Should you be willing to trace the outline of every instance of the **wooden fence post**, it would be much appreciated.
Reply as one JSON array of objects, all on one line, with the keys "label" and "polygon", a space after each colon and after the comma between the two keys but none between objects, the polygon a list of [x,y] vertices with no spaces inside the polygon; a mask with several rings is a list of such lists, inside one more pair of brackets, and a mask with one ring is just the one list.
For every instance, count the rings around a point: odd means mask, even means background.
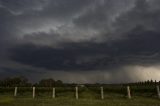
[{"label": "wooden fence post", "polygon": [[78,87],[76,85],[75,90],[76,91],[75,94],[77,100],[78,98]]},{"label": "wooden fence post", "polygon": [[129,99],[131,99],[130,88],[131,87],[127,86],[127,94]]},{"label": "wooden fence post", "polygon": [[33,87],[33,100],[35,97],[35,87]]},{"label": "wooden fence post", "polygon": [[53,88],[52,97],[53,98],[55,98],[55,88]]},{"label": "wooden fence post", "polygon": [[17,95],[17,87],[15,87],[14,94],[15,98]]},{"label": "wooden fence post", "polygon": [[156,87],[157,91],[157,95],[160,100],[160,92],[158,84]]},{"label": "wooden fence post", "polygon": [[104,96],[103,87],[100,87],[101,91],[101,99],[104,99]]}]

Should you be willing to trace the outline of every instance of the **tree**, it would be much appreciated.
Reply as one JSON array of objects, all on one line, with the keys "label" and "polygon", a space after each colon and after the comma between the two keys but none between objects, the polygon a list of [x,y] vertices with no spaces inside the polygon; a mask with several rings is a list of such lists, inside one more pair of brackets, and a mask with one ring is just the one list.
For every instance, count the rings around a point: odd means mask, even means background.
[{"label": "tree", "polygon": [[55,86],[63,86],[63,82],[61,80],[57,80],[55,83]]},{"label": "tree", "polygon": [[55,84],[55,80],[51,78],[47,79],[44,79],[40,80],[38,85],[40,86],[47,87],[53,87]]},{"label": "tree", "polygon": [[22,76],[19,77],[7,78],[3,80],[1,80],[1,86],[9,87],[22,86],[27,86],[32,84],[28,83],[28,79]]}]

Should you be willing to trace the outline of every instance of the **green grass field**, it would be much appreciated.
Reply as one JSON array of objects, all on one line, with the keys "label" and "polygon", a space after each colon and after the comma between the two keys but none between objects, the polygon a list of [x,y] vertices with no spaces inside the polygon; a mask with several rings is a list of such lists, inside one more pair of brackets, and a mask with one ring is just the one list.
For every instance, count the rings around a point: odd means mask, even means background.
[{"label": "green grass field", "polygon": [[125,98],[106,98],[103,100],[82,98],[78,100],[74,99],[75,98],[70,98],[62,97],[53,99],[51,98],[34,98],[36,99],[28,98],[17,98],[6,96],[1,96],[0,99],[0,106],[160,106],[160,100],[153,98],[135,97],[130,100]]},{"label": "green grass field", "polygon": [[73,87],[70,87],[66,88],[56,88],[56,98],[52,98],[52,88],[37,88],[36,91],[36,96],[34,100],[32,97],[32,88],[19,88],[18,91],[17,97],[15,97],[13,96],[14,90],[14,88],[8,88],[4,90],[4,88],[0,88],[0,106],[160,106],[160,98],[159,100],[156,94],[156,91],[153,86],[149,88],[145,87],[138,88],[136,87],[132,87],[132,93],[131,91],[132,97],[132,99],[128,99],[126,95],[126,89],[123,87],[104,87],[104,100],[101,100],[100,90],[99,87],[89,87],[79,88],[79,98],[77,101],[75,98],[75,90]]}]

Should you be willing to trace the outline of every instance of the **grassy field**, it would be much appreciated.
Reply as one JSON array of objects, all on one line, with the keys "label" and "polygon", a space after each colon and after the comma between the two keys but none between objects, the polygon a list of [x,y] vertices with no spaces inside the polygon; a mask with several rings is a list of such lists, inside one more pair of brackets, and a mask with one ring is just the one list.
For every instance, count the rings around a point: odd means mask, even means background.
[{"label": "grassy field", "polygon": [[75,98],[75,90],[73,87],[63,88],[56,88],[56,98],[52,99],[52,88],[37,88],[36,91],[36,95],[35,99],[32,99],[32,88],[19,88],[18,91],[17,97],[13,97],[14,89],[15,88],[8,88],[4,90],[4,88],[0,88],[0,106],[160,106],[160,99],[158,99],[156,93],[156,89],[153,87],[138,87],[140,88],[135,87],[131,87],[132,89],[132,99],[128,99],[126,95],[126,88],[124,87],[119,87],[113,86],[115,87],[104,87],[104,100],[101,100],[100,90],[99,87],[87,87],[79,88],[79,98],[77,101]]},{"label": "grassy field", "polygon": [[71,98],[62,97],[54,99],[50,98],[38,98],[34,99],[30,98],[17,98],[6,96],[1,96],[0,99],[0,106],[160,106],[160,100],[152,98],[136,97],[135,97],[130,100],[125,98],[106,98],[103,100],[82,98],[78,100]]}]

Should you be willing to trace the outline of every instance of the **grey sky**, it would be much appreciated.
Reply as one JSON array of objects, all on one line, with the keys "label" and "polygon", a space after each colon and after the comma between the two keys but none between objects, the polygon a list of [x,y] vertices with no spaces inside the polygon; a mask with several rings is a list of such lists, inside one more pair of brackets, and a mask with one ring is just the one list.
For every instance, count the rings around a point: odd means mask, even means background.
[{"label": "grey sky", "polygon": [[159,0],[0,0],[0,74],[1,78],[12,76],[22,75],[27,76],[31,80],[36,81],[42,78],[51,77],[62,80],[66,82],[79,82],[83,83],[88,82],[92,83],[97,82],[115,83],[151,79],[160,80],[160,73],[159,69],[160,57],[160,49],[159,45],[160,35],[160,4]]}]

